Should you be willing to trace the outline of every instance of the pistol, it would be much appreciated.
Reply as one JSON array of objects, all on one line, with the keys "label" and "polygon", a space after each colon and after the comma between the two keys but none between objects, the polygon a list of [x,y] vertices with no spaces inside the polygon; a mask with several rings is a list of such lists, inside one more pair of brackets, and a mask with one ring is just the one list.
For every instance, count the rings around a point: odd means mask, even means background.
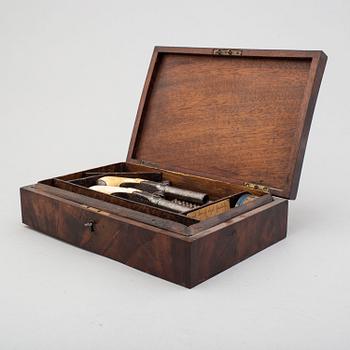
[{"label": "pistol", "polygon": [[105,176],[98,179],[97,182],[98,185],[112,186],[123,187],[131,187],[152,193],[158,193],[162,196],[167,197],[172,199],[176,199],[185,201],[201,205],[206,203],[209,199],[208,195],[205,193],[188,190],[172,186],[167,181],[163,182],[158,182],[147,180],[140,178],[133,178],[113,176]]},{"label": "pistol", "polygon": [[122,187],[109,186],[103,185],[96,185],[89,187],[89,189],[111,195],[123,197],[141,203],[149,204],[154,206],[174,212],[183,214],[189,210],[188,207],[181,205],[165,199],[156,194],[151,193],[134,188]]}]

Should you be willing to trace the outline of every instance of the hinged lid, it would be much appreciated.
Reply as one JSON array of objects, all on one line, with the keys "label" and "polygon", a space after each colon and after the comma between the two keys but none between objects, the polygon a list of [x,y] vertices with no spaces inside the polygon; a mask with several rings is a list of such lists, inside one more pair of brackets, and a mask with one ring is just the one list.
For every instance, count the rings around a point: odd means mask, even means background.
[{"label": "hinged lid", "polygon": [[266,186],[277,196],[294,199],[296,196],[304,153],[316,100],[327,57],[322,51],[308,51],[180,48],[156,47],[153,54],[138,111],[128,155],[128,161],[155,165],[159,168],[200,175],[229,182],[252,183]]}]

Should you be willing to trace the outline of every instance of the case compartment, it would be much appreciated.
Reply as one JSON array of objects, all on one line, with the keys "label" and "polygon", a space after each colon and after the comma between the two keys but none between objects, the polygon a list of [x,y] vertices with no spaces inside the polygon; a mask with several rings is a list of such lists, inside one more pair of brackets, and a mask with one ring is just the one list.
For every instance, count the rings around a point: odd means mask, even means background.
[{"label": "case compartment", "polygon": [[[155,216],[161,219],[170,220],[183,225],[183,230],[177,231],[186,235],[192,234],[197,231],[199,222],[201,228],[207,227],[208,228],[267,203],[273,200],[270,194],[265,193],[259,190],[248,190],[243,186],[202,177],[158,169],[142,165],[123,163],[118,163],[110,165],[96,168],[41,181],[39,183],[50,188],[54,188],[66,191],[107,202],[113,204],[145,214]],[[169,181],[173,186],[207,193],[210,199],[213,203],[229,198],[231,209],[226,212],[201,221],[188,216],[152,206],[147,204],[135,202],[126,198],[113,196],[91,190],[88,187],[96,184],[96,180],[107,174],[113,174],[130,177],[141,177],[155,181]],[[241,207],[234,207],[239,196],[247,191],[259,197],[255,200]],[[161,220],[157,220],[152,223],[158,227],[162,228],[163,224]],[[190,226],[192,231],[187,230]]]}]

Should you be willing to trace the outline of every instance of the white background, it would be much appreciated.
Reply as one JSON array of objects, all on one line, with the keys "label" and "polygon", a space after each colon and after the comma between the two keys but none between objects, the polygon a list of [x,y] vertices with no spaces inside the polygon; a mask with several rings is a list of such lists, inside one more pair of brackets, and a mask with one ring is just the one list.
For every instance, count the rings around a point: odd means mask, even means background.
[{"label": "white background", "polygon": [[[0,349],[304,349],[350,349],[350,251],[349,130],[350,1],[344,1],[149,1],[0,1],[0,162],[1,166],[0,289]],[[153,45],[264,48],[323,49],[329,57],[314,116],[297,200],[290,203],[288,238],[191,290],[186,289],[140,272],[113,261],[78,249],[38,233],[20,224],[19,187],[45,178],[124,160]]]}]

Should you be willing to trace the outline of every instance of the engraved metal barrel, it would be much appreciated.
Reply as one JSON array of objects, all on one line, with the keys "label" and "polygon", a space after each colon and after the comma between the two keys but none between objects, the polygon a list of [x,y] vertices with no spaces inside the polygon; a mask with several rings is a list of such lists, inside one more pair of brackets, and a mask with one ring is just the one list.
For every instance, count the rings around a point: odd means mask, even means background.
[{"label": "engraved metal barrel", "polygon": [[157,207],[160,208],[183,214],[184,213],[190,210],[186,207],[170,201],[153,194],[147,192],[141,191],[140,192],[136,192],[132,193],[130,197],[134,200],[139,202],[143,202],[152,204]]},{"label": "engraved metal barrel", "polygon": [[137,185],[137,188],[142,189],[146,191],[157,191],[163,194],[167,197],[174,198],[185,201],[198,204],[203,204],[207,202],[209,198],[207,194],[205,193],[194,191],[184,189],[151,181],[144,181]]}]

